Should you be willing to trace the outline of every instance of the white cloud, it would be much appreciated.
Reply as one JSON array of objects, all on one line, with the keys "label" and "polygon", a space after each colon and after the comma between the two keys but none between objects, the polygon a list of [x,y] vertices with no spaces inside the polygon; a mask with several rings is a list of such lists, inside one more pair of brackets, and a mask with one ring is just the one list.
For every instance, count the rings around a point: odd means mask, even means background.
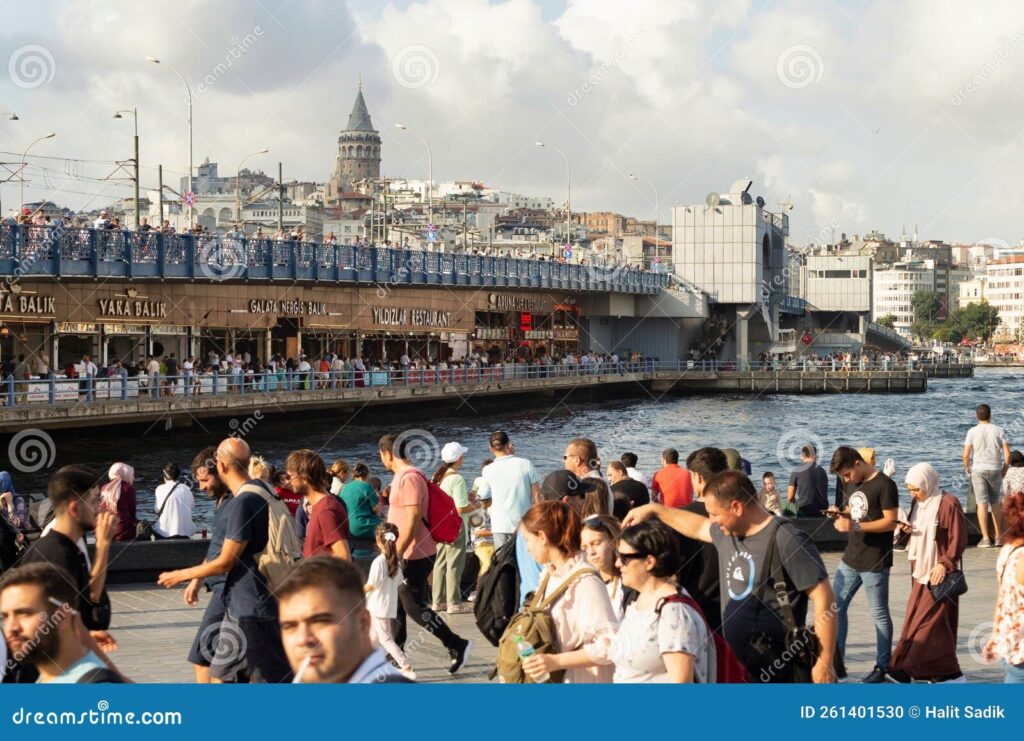
[{"label": "white cloud", "polygon": [[[565,150],[571,160],[574,208],[650,215],[656,184],[664,216],[672,203],[695,202],[748,173],[770,205],[792,196],[794,242],[838,224],[847,233],[919,222],[924,237],[966,240],[989,235],[1018,242],[1016,214],[1024,204],[1016,179],[1024,160],[1019,143],[1024,95],[1024,5],[1008,0],[971,5],[955,2],[850,4],[787,0],[767,5],[730,1],[570,0],[554,13],[534,0],[437,0],[351,6],[324,0],[268,0],[213,5],[195,0],[138,3],[45,1],[6,9],[0,64],[24,47],[42,46],[53,58],[52,80],[36,85],[4,85],[0,109],[18,111],[21,122],[0,121],[0,149],[16,152],[41,133],[54,128],[59,136],[34,148],[35,153],[106,161],[130,156],[131,123],[109,119],[115,108],[138,106],[143,166],[164,163],[170,181],[186,164],[184,92],[172,72],[141,61],[149,53],[174,64],[199,89],[195,102],[195,161],[208,155],[229,173],[248,152],[267,145],[272,152],[251,162],[270,171],[283,160],[286,178],[327,179],[360,75],[375,124],[384,138],[383,168],[390,175],[424,176],[427,168],[421,143],[392,126],[402,121],[431,140],[436,179],[475,178],[501,188],[562,198],[565,168],[556,154],[532,146],[537,137]],[[59,159],[49,180],[76,206],[90,201],[77,192],[99,193],[93,206],[131,189],[64,177]],[[34,175],[27,196],[40,197],[43,183]],[[80,166],[79,173],[102,178],[101,166]],[[155,170],[144,169],[144,185],[153,185]]]}]

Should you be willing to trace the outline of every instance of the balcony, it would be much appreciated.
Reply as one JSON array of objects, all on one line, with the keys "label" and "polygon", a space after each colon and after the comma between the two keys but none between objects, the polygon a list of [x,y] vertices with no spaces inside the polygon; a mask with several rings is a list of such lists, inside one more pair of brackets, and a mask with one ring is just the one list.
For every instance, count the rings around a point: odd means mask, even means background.
[{"label": "balcony", "polygon": [[230,281],[305,282],[316,284],[354,284],[419,285],[551,289],[572,291],[656,295],[669,283],[668,274],[603,266],[564,264],[546,261],[365,246],[238,238],[215,235],[167,235],[155,232],[138,232],[1,224],[0,229],[0,273],[20,279],[33,277],[144,280],[181,280],[217,283]]}]

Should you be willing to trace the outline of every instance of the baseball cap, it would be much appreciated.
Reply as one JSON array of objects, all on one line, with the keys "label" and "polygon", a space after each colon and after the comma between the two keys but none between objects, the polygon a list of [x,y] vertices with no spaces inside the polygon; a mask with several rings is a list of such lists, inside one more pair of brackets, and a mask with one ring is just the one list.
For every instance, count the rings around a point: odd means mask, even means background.
[{"label": "baseball cap", "polygon": [[453,463],[468,452],[469,449],[457,442],[449,442],[441,449],[441,458],[444,463]]},{"label": "baseball cap", "polygon": [[560,469],[547,475],[540,486],[542,499],[551,500],[561,499],[566,496],[582,496],[596,489],[597,484],[593,480],[581,479],[572,472],[565,469]]}]

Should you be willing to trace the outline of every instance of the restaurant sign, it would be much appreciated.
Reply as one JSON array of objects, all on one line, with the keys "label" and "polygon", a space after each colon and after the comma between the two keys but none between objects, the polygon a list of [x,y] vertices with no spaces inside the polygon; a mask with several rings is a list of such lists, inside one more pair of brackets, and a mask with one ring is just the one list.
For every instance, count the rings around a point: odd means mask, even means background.
[{"label": "restaurant sign", "polygon": [[253,314],[266,314],[284,316],[328,316],[328,302],[307,301],[297,299],[289,300],[264,300],[254,299],[249,302],[249,312]]},{"label": "restaurant sign", "polygon": [[165,302],[119,299],[98,299],[100,317],[150,318],[165,318],[167,314],[167,306]]},{"label": "restaurant sign", "polygon": [[0,296],[0,313],[30,315],[51,316],[55,314],[55,302],[53,297],[45,296],[5,293]]},{"label": "restaurant sign", "polygon": [[447,328],[451,323],[451,312],[443,311],[419,309],[389,308],[372,308],[373,322],[378,325],[393,326],[438,327]]}]

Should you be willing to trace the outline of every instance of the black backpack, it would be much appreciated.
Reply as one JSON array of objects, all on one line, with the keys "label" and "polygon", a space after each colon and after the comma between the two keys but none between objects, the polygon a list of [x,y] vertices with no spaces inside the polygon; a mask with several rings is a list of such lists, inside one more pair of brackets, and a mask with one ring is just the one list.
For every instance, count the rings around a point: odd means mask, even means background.
[{"label": "black backpack", "polygon": [[3,514],[0,514],[0,573],[14,566],[27,548],[24,537]]},{"label": "black backpack", "polygon": [[474,609],[475,622],[481,633],[493,646],[497,647],[501,638],[513,616],[519,611],[519,587],[520,579],[516,556],[516,537],[512,537],[509,541],[496,551],[489,568],[480,579]]}]

